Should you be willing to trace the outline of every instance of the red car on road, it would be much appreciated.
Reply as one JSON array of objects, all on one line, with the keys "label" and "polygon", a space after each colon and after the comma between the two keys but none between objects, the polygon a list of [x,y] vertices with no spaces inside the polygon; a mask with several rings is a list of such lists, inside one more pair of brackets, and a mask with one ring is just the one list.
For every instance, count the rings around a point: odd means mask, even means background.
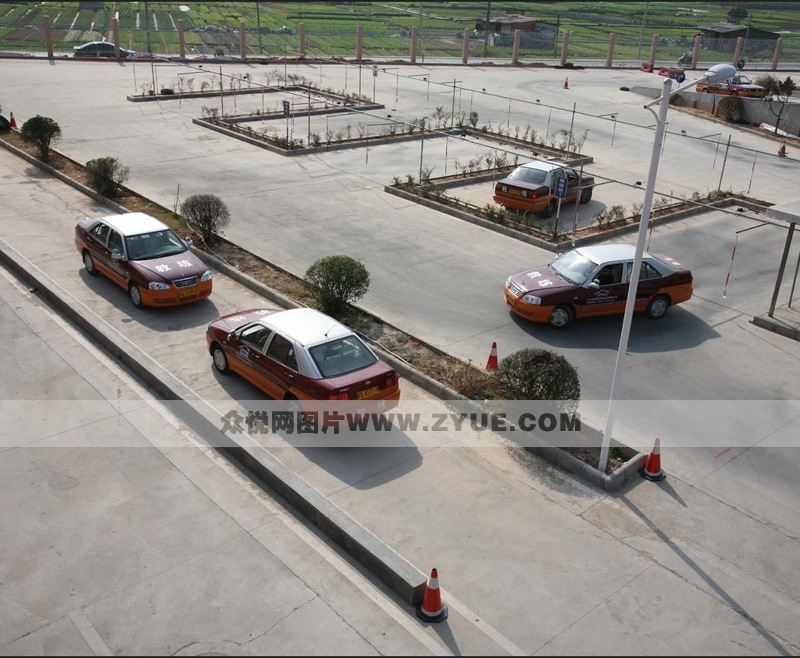
[{"label": "red car on road", "polygon": [[766,93],[766,89],[763,87],[754,83],[749,77],[743,74],[737,74],[726,81],[714,83],[704,82],[697,83],[696,92],[703,93],[710,93],[714,94],[758,98],[762,98]]},{"label": "red car on road", "polygon": [[312,309],[299,308],[290,310],[254,309],[222,316],[209,324],[206,335],[208,346],[215,368],[221,373],[236,372],[275,400],[321,400],[380,401],[375,407],[380,412],[395,405],[400,396],[397,372],[380,359],[354,332],[330,317]]}]

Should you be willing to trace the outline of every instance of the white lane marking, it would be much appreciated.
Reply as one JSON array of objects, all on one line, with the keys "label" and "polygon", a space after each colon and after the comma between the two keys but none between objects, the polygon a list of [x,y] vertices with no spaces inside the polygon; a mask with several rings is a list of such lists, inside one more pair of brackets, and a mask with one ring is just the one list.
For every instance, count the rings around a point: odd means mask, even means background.
[{"label": "white lane marking", "polygon": [[100,656],[114,656],[113,652],[109,649],[85,615],[79,611],[74,611],[68,615],[70,619],[73,623],[94,654]]}]

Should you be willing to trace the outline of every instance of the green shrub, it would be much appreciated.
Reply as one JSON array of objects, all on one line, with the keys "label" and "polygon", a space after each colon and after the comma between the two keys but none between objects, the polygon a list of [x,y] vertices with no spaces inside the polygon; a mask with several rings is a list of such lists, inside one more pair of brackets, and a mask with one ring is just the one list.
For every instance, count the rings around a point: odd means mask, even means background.
[{"label": "green shrub", "polygon": [[718,103],[716,110],[716,114],[728,121],[736,123],[741,123],[744,116],[745,107],[744,100],[738,96],[727,96]]},{"label": "green shrub", "polygon": [[347,309],[347,304],[358,300],[369,290],[370,278],[368,271],[360,261],[345,255],[335,255],[319,259],[308,268],[304,276],[314,294],[321,311],[335,316]]},{"label": "green shrub", "polygon": [[24,123],[21,128],[21,137],[25,142],[34,144],[38,148],[41,158],[45,160],[49,159],[51,147],[57,143],[61,137],[61,130],[56,121],[51,118],[37,115]]},{"label": "green shrub", "polygon": [[119,191],[119,187],[127,181],[129,176],[129,167],[121,165],[117,159],[112,157],[105,157],[87,161],[86,166],[89,176],[89,185],[101,194],[113,198],[117,196]]},{"label": "green shrub", "polygon": [[498,398],[512,400],[554,400],[561,401],[560,410],[570,413],[576,412],[581,390],[579,376],[575,367],[563,356],[549,350],[534,348],[528,348],[516,352],[501,360],[495,372],[495,392]]},{"label": "green shrub", "polygon": [[217,196],[210,194],[198,194],[188,197],[181,205],[181,214],[189,221],[195,224],[201,232],[204,243],[208,246],[212,246],[216,241],[217,236],[221,234],[223,229],[230,224],[230,213],[225,203]]}]

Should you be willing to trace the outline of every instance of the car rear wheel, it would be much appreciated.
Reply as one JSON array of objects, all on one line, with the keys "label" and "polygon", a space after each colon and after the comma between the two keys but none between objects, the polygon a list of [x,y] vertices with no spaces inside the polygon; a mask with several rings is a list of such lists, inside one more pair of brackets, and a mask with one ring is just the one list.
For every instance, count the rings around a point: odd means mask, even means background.
[{"label": "car rear wheel", "polygon": [[229,374],[229,366],[227,358],[223,349],[218,344],[214,344],[211,351],[213,363],[217,371],[223,374]]},{"label": "car rear wheel", "polygon": [[83,255],[83,260],[84,266],[88,274],[93,276],[97,275],[97,271],[90,253],[86,250],[84,250]]},{"label": "car rear wheel", "polygon": [[564,328],[570,325],[574,319],[574,311],[568,306],[561,305],[556,307],[551,311],[548,322],[552,326],[556,328]]},{"label": "car rear wheel", "polygon": [[707,88],[703,88],[702,93],[706,93],[705,94],[709,93],[709,89]]},{"label": "car rear wheel", "polygon": [[544,218],[550,218],[555,214],[557,206],[557,202],[555,199],[551,199],[545,209],[541,211],[540,216]]},{"label": "car rear wheel", "polygon": [[582,192],[580,198],[580,204],[584,204],[588,203],[591,199],[593,194],[593,188],[585,188]]},{"label": "car rear wheel", "polygon": [[129,287],[129,296],[134,306],[138,308],[143,308],[143,303],[141,293],[137,285],[131,284]]},{"label": "car rear wheel", "polygon": [[733,89],[730,93],[731,96],[738,96],[738,91],[734,90]]},{"label": "car rear wheel", "polygon": [[651,319],[660,319],[665,315],[670,305],[669,299],[663,295],[656,295],[648,304],[646,310],[646,316]]}]

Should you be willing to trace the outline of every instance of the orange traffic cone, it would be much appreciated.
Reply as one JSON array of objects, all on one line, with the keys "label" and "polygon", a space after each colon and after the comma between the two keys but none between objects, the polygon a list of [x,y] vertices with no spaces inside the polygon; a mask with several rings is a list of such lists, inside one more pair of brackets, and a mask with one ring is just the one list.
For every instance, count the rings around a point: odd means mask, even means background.
[{"label": "orange traffic cone", "polygon": [[640,471],[640,475],[646,479],[653,481],[658,481],[663,480],[666,476],[661,469],[660,456],[660,439],[656,437],[653,449],[647,458],[645,465]]},{"label": "orange traffic cone", "polygon": [[497,348],[496,342],[493,342],[489,358],[486,365],[486,371],[492,372],[496,370],[498,365]]},{"label": "orange traffic cone", "polygon": [[781,157],[786,157],[786,144],[785,140],[782,140],[781,143],[778,154]]},{"label": "orange traffic cone", "polygon": [[565,78],[565,80],[563,88],[565,89],[569,89],[568,80],[568,78]]},{"label": "orange traffic cone", "polygon": [[13,114],[13,112],[11,112],[10,115],[10,124],[11,128],[17,128],[17,124]]},{"label": "orange traffic cone", "polygon": [[417,609],[417,616],[424,621],[433,622],[440,622],[447,618],[448,614],[448,610],[446,605],[442,603],[438,583],[438,576],[437,569],[433,568],[429,579],[428,580],[422,604]]}]

